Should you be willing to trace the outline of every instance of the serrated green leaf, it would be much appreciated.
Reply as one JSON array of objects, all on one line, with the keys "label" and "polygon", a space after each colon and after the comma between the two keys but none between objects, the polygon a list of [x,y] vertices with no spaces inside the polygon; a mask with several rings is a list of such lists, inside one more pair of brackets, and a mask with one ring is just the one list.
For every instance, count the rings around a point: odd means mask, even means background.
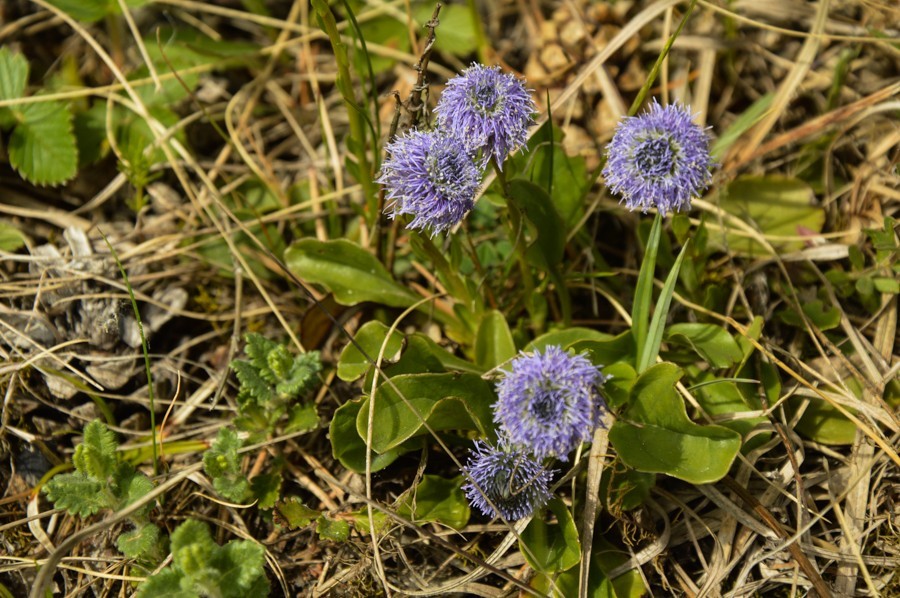
[{"label": "serrated green leaf", "polygon": [[[116,508],[122,508],[131,504],[141,499],[149,493],[153,488],[153,483],[149,478],[141,473],[136,471],[132,465],[123,461],[118,466],[114,478],[114,492],[121,503]],[[148,503],[144,508],[144,512],[148,511],[153,507],[152,503]]]},{"label": "serrated green leaf", "polygon": [[[349,513],[353,518],[353,527],[362,535],[370,535],[372,531],[369,523],[368,510],[364,508],[358,511]],[[380,534],[386,531],[390,525],[392,520],[386,513],[373,509],[374,530],[376,534]]]},{"label": "serrated green leaf", "polygon": [[275,392],[269,382],[263,378],[259,369],[249,362],[238,360],[233,360],[230,365],[240,383],[240,389],[238,397],[239,407],[243,407],[249,400],[259,405],[271,405],[275,400]]},{"label": "serrated green leaf", "polygon": [[299,432],[311,431],[319,427],[319,417],[315,403],[310,402],[303,404],[294,406],[289,410],[287,420],[284,426],[284,433],[289,434]]},{"label": "serrated green leaf", "polygon": [[243,444],[231,427],[224,427],[219,430],[215,443],[203,455],[204,471],[211,477],[215,489],[220,495],[228,500],[241,503],[246,500],[250,491],[250,486],[248,481],[241,471],[241,460],[238,450]]},{"label": "serrated green leaf", "polygon": [[439,476],[426,474],[415,488],[404,494],[398,507],[398,514],[419,523],[437,521],[455,529],[461,529],[467,525],[471,514],[469,503],[461,487],[463,480],[461,476],[450,479],[446,479]]},{"label": "serrated green leaf", "polygon": [[100,420],[93,420],[84,429],[83,442],[76,447],[73,459],[76,470],[86,476],[103,481],[112,476],[118,466],[119,460],[116,437]]},{"label": "serrated green leaf", "polygon": [[21,117],[10,138],[8,147],[10,163],[23,178],[38,185],[56,185],[71,179],[76,174],[78,161],[77,146],[73,132],[72,117],[66,105],[58,102],[39,102],[23,106],[20,113]]},{"label": "serrated green leaf", "polygon": [[640,375],[632,389],[627,410],[619,417],[610,430],[609,438],[623,462],[637,470],[649,473],[664,473],[692,483],[700,484],[718,481],[727,473],[741,445],[741,435],[723,426],[694,424],[688,417],[683,401],[675,390],[675,384],[683,374],[679,368],[669,363],[662,363],[651,367]]},{"label": "serrated green leaf", "polygon": [[170,568],[166,568],[141,583],[137,590],[136,598],[200,598],[196,591],[183,589],[180,583],[184,577],[182,573]]},{"label": "serrated green leaf", "polygon": [[[248,596],[267,596],[269,590],[264,568],[266,551],[259,544],[245,540],[233,540],[224,546],[216,545],[206,524],[193,520],[187,520],[172,533],[171,544],[173,558],[172,565],[147,580],[140,588],[138,594],[142,598],[162,596],[216,596],[222,598],[242,598]],[[177,592],[185,592],[184,588],[190,588],[190,593],[182,594]]]},{"label": "serrated green leaf", "polygon": [[318,518],[321,513],[304,505],[298,498],[293,497],[278,504],[276,507],[277,512],[283,517],[290,529],[296,529],[305,527]]},{"label": "serrated green leaf", "polygon": [[276,384],[276,392],[282,400],[296,399],[310,390],[315,386],[318,380],[318,374],[322,368],[319,351],[311,351],[306,353],[290,357],[288,368],[281,380]]},{"label": "serrated green leaf", "polygon": [[332,292],[337,302],[344,305],[355,305],[363,302],[370,301],[393,307],[408,307],[417,301],[418,297],[404,286],[396,282],[382,264],[370,253],[348,240],[319,241],[315,239],[304,239],[291,245],[285,253],[285,260],[288,268],[303,281],[320,284]]},{"label": "serrated green leaf", "polygon": [[344,542],[349,539],[350,531],[350,526],[348,522],[343,520],[337,520],[331,519],[323,515],[318,518],[316,531],[320,539],[329,540],[336,542]]},{"label": "serrated green leaf", "polygon": [[279,498],[282,481],[281,475],[276,473],[257,475],[250,479],[250,489],[253,496],[257,501],[257,506],[261,509],[271,509]]},{"label": "serrated green leaf", "polygon": [[117,540],[117,547],[126,557],[133,558],[138,558],[144,555],[152,553],[156,548],[159,541],[160,532],[156,526],[151,524],[140,526],[133,530],[122,534]]},{"label": "serrated green leaf", "polygon": [[82,517],[86,517],[96,513],[100,510],[113,507],[111,494],[105,491],[104,484],[79,472],[79,473],[60,474],[55,476],[45,485],[44,489],[49,499],[58,508],[65,509],[70,513]]},{"label": "serrated green leaf", "polygon": [[13,52],[4,46],[0,51],[0,100],[14,99],[23,97],[28,80],[29,70],[29,63],[22,54]]}]

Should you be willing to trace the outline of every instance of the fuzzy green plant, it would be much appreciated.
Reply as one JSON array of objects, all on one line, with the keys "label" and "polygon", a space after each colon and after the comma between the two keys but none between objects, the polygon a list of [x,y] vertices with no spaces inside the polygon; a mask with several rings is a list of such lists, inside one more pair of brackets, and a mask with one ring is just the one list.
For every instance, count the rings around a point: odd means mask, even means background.
[{"label": "fuzzy green plant", "polygon": [[[319,421],[314,404],[300,401],[315,385],[322,367],[319,352],[310,352],[300,355],[292,355],[285,346],[253,333],[246,335],[248,360],[235,360],[230,364],[240,383],[237,399],[238,415],[234,423],[238,429],[249,433],[248,439],[254,441],[271,437],[280,429],[286,433],[314,429]],[[214,443],[203,455],[204,470],[210,477],[217,492],[226,499],[241,503],[255,499],[260,508],[271,509],[278,499],[282,478],[277,472],[260,474],[248,479],[243,472],[239,451],[244,444],[235,429],[227,427],[220,430]]]},{"label": "fuzzy green plant", "polygon": [[[141,499],[154,488],[149,478],[135,469],[133,465],[123,460],[117,449],[116,436],[98,419],[85,426],[83,442],[76,447],[73,459],[75,472],[55,475],[43,489],[54,505],[80,517],[88,517],[102,510],[118,511]],[[159,529],[149,521],[149,513],[154,504],[149,503],[128,517],[134,529],[119,536],[116,547],[129,558],[150,558],[158,552],[160,535]]]},{"label": "fuzzy green plant", "polygon": [[136,595],[141,598],[235,598],[268,596],[269,586],[264,570],[265,550],[260,544],[247,540],[233,540],[222,546],[215,543],[207,525],[198,521],[188,519],[171,534],[172,564],[149,578],[140,586]]}]

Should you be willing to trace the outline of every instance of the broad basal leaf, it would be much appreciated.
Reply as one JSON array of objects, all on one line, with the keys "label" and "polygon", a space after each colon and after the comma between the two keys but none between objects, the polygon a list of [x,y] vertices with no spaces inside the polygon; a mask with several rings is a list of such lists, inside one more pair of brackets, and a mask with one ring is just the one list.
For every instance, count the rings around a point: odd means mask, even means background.
[{"label": "broad basal leaf", "polygon": [[664,473],[697,484],[716,482],[727,473],[741,445],[740,435],[732,430],[720,426],[695,424],[688,418],[683,401],[677,393],[674,386],[681,376],[681,369],[669,363],[662,363],[651,367],[639,376],[632,389],[628,408],[610,429],[609,437],[621,459],[630,467],[648,473]]},{"label": "broad basal leaf", "polygon": [[289,269],[304,282],[320,284],[332,292],[339,303],[346,305],[355,305],[362,302],[371,301],[394,307],[406,307],[418,300],[416,295],[394,280],[382,264],[371,254],[357,245],[345,239],[322,241],[314,239],[304,239],[291,245],[285,252],[285,260]]},{"label": "broad basal leaf", "polygon": [[[486,436],[493,422],[491,406],[495,399],[493,391],[488,383],[477,375],[465,373],[442,373],[438,374],[412,374],[395,376],[378,387],[374,397],[372,449],[378,453],[383,453],[397,447],[407,439],[429,432],[422,422],[427,422],[432,431],[455,429],[475,430]],[[369,413],[369,398],[361,404],[357,419],[357,432],[361,438],[366,438]]]}]

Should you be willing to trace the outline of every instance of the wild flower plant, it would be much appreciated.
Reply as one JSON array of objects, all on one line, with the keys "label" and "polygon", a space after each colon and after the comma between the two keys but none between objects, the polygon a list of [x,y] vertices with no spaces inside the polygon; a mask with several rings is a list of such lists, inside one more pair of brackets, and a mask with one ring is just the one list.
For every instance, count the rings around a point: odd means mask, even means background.
[{"label": "wild flower plant", "polygon": [[511,362],[512,368],[497,385],[498,399],[494,406],[494,419],[514,445],[527,448],[537,459],[556,456],[565,462],[569,453],[581,443],[590,439],[604,404],[597,388],[605,379],[599,368],[582,355],[571,355],[557,346],[549,346],[543,353],[521,354]]},{"label": "wild flower plant", "polygon": [[386,207],[391,219],[403,213],[414,217],[408,226],[413,229],[429,229],[433,235],[457,225],[472,207],[480,184],[481,174],[470,152],[459,139],[440,131],[412,131],[407,134],[397,138],[387,146],[388,157],[384,162],[378,182],[384,185],[389,202]]},{"label": "wild flower plant", "polygon": [[670,211],[685,211],[690,209],[691,199],[704,191],[711,181],[710,169],[712,162],[709,151],[709,137],[705,130],[693,122],[689,108],[678,105],[661,106],[654,100],[648,111],[636,117],[625,117],[619,124],[612,140],[607,147],[607,163],[603,171],[606,183],[612,192],[620,195],[630,210],[640,209],[644,213],[654,207],[664,216]]},{"label": "wild flower plant", "polygon": [[483,441],[477,441],[464,470],[471,480],[462,487],[470,503],[486,516],[493,517],[500,515],[511,522],[529,516],[546,504],[550,497],[549,486],[553,473],[542,466],[540,462],[523,450],[515,448],[505,439],[501,439],[495,447]]},{"label": "wild flower plant", "polygon": [[437,127],[460,139],[473,152],[480,152],[484,165],[493,159],[500,168],[509,154],[526,144],[529,127],[534,124],[535,105],[531,96],[522,81],[511,74],[502,72],[500,68],[475,64],[448,82],[435,109]]}]

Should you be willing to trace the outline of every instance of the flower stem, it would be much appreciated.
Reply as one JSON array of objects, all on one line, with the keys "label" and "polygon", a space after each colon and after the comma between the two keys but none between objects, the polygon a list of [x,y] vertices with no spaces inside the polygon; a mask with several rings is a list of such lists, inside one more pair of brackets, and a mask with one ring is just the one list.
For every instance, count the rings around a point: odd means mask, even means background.
[{"label": "flower stem", "polygon": [[535,288],[532,274],[526,255],[527,248],[524,235],[524,224],[521,210],[509,193],[508,181],[498,162],[492,158],[491,162],[497,174],[503,195],[507,202],[511,235],[520,269],[524,291],[524,303],[530,315],[534,316],[533,310],[532,297]]}]

